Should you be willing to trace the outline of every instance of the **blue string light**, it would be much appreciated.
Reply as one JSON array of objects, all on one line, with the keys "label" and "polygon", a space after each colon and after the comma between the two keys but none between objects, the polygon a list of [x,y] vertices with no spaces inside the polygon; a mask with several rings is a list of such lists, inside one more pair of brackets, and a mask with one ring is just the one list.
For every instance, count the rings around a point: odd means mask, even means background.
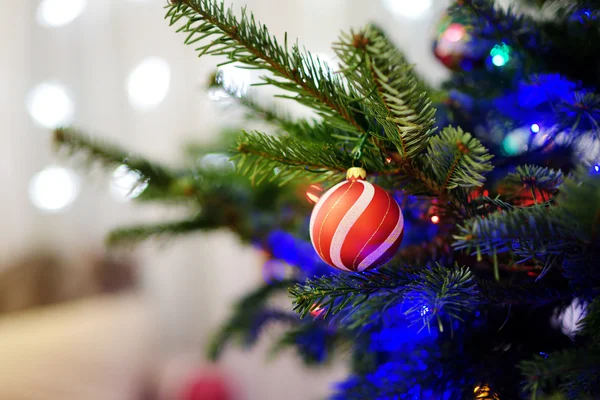
[{"label": "blue string light", "polygon": [[540,130],[540,126],[537,124],[535,123],[530,126],[530,129],[533,134],[534,133],[538,133]]}]

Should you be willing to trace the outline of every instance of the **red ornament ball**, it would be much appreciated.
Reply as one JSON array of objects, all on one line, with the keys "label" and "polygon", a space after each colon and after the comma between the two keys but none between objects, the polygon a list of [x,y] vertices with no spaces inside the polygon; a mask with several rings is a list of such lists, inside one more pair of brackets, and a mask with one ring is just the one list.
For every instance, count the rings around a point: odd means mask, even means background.
[{"label": "red ornament ball", "polygon": [[491,42],[473,37],[470,33],[469,27],[460,19],[454,18],[444,14],[438,26],[433,46],[434,55],[448,68],[457,71],[459,70],[468,71],[485,67],[486,56],[493,45]]},{"label": "red ornament ball", "polygon": [[326,192],[319,200],[312,213],[310,223],[310,234],[312,243],[316,251],[324,261],[335,268],[345,271],[363,271],[383,265],[395,254],[402,240],[404,231],[404,221],[401,209],[395,199],[384,189],[365,180],[366,172],[361,168],[348,169],[347,180],[336,185]]},{"label": "red ornament ball", "polygon": [[198,373],[198,375],[193,376],[184,389],[180,397],[181,400],[232,400],[232,395],[227,383],[223,378],[217,375],[213,374]]}]

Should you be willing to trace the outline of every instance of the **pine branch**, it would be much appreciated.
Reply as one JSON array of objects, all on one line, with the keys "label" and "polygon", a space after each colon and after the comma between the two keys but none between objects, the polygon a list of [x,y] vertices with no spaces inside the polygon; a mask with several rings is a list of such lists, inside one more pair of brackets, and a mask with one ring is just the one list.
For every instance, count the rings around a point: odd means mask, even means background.
[{"label": "pine branch", "polygon": [[420,153],[427,145],[429,138],[435,130],[435,109],[426,93],[420,90],[420,84],[412,72],[412,66],[408,64],[403,54],[389,41],[381,30],[371,25],[358,32],[344,33],[334,48],[344,67],[343,71],[364,98],[363,102],[383,129],[385,139],[393,143],[401,155],[407,160]]},{"label": "pine branch", "polygon": [[464,202],[465,216],[471,218],[476,217],[481,218],[498,211],[509,211],[515,208],[515,206],[503,200],[498,196],[494,198],[491,198],[487,196],[482,196],[473,198],[465,203]]},{"label": "pine branch", "polygon": [[330,139],[331,129],[326,129],[326,127],[320,125],[318,121],[314,121],[300,120],[296,121],[292,119],[290,115],[285,112],[280,108],[272,106],[267,106],[248,96],[243,96],[237,100],[250,111],[245,116],[249,120],[265,121],[275,126],[280,131],[294,137],[315,137],[322,140]]},{"label": "pine branch", "polygon": [[590,304],[587,308],[587,315],[583,320],[581,324],[582,330],[582,334],[591,338],[592,342],[596,348],[600,348],[600,297],[596,297]]},{"label": "pine branch", "polygon": [[423,326],[429,328],[431,321],[435,320],[439,329],[443,331],[443,319],[462,319],[461,314],[468,312],[477,302],[477,289],[472,274],[465,268],[447,268],[437,265],[432,268],[418,271],[405,267],[393,267],[383,268],[377,272],[364,272],[359,274],[326,276],[316,279],[309,279],[303,284],[299,284],[289,290],[294,300],[294,309],[303,317],[311,311],[317,309],[322,309],[324,318],[335,315],[347,309],[350,316],[347,321],[347,328],[352,329],[358,328],[386,308],[392,304],[402,302],[407,306],[405,314],[412,323],[422,322]]},{"label": "pine branch", "polygon": [[482,279],[477,279],[477,285],[482,301],[491,304],[511,306],[528,305],[538,307],[549,304],[555,303],[572,298],[571,292],[567,290],[559,290],[545,287],[538,284],[532,284],[520,282],[516,283],[500,282]]},{"label": "pine branch", "polygon": [[[583,349],[567,350],[550,354],[547,359],[540,356],[537,356],[532,359],[521,362],[519,366],[523,375],[527,378],[527,382],[524,388],[535,396],[540,391],[558,381],[562,381],[564,386],[569,386],[569,382],[577,378],[579,374],[586,374],[592,371],[592,377],[598,385],[598,372],[600,372],[600,352],[582,348]],[[584,396],[572,399],[579,399],[586,398]]]},{"label": "pine branch", "polygon": [[580,179],[566,179],[557,200],[560,212],[560,222],[563,228],[568,230],[581,241],[585,243],[590,242],[595,242],[600,239],[600,176],[586,174]]},{"label": "pine branch", "polygon": [[217,2],[209,0],[175,0],[169,4],[166,16],[172,26],[183,19],[183,23],[177,31],[187,33],[186,44],[199,44],[196,49],[200,56],[207,54],[227,57],[230,62],[239,62],[253,68],[269,71],[274,77],[262,76],[264,82],[294,94],[291,98],[304,105],[313,109],[334,126],[355,134],[363,134],[364,130],[351,107],[351,102],[356,100],[353,94],[341,79],[337,76],[323,63],[309,53],[302,52],[296,43],[289,50],[286,37],[283,46],[270,34],[265,26],[255,21],[254,17],[243,9],[239,20],[234,14],[231,8],[226,8],[223,2]]},{"label": "pine branch", "polygon": [[518,250],[522,242],[536,243],[538,249],[541,253],[554,252],[569,246],[565,240],[573,239],[573,235],[568,229],[564,229],[559,222],[556,210],[542,205],[525,208],[518,208],[508,211],[500,211],[487,215],[484,220],[480,217],[471,218],[459,227],[459,233],[454,236],[455,242],[453,246],[458,250],[466,249],[470,251],[475,251],[479,254],[490,253],[497,253]]},{"label": "pine branch", "polygon": [[432,321],[436,322],[439,330],[443,331],[442,318],[446,318],[450,321],[449,325],[452,326],[452,320],[458,320],[463,321],[462,315],[470,312],[475,305],[479,302],[477,285],[472,273],[465,267],[445,268],[438,265],[431,269],[422,271],[417,279],[410,284],[404,297],[404,302],[410,305],[405,314],[412,323],[421,323],[429,329]]},{"label": "pine branch", "polygon": [[130,169],[138,172],[141,176],[141,180],[149,179],[153,186],[163,187],[167,187],[172,184],[175,179],[175,173],[167,168],[138,156],[133,156],[120,148],[107,143],[95,140],[78,131],[68,128],[59,128],[54,131],[54,142],[58,150],[64,151],[71,156],[77,153],[85,155],[89,163],[96,161],[100,162],[106,166],[114,167],[122,165],[126,165]]},{"label": "pine branch", "polygon": [[559,187],[563,184],[564,178],[562,171],[547,168],[534,165],[525,165],[516,167],[516,172],[508,174],[502,181],[502,193],[510,198],[514,198],[522,194],[523,188],[531,192],[533,200],[537,202],[537,195],[539,192],[543,202],[548,201],[554,194],[558,192]]},{"label": "pine branch", "polygon": [[416,278],[415,270],[406,267],[402,268],[385,267],[377,272],[365,272],[346,275],[333,275],[312,279],[308,278],[304,284],[299,284],[289,289],[289,293],[294,299],[294,310],[303,318],[311,311],[318,309],[324,310],[321,314],[324,318],[330,315],[335,315],[346,307],[357,307],[378,292],[384,290],[389,291],[400,290],[406,287],[410,281]]},{"label": "pine branch", "polygon": [[142,225],[117,229],[111,232],[106,239],[107,245],[111,246],[120,245],[127,245],[139,243],[153,237],[170,235],[169,236],[188,234],[192,232],[203,230],[210,230],[220,227],[219,222],[209,213],[202,213],[194,218],[189,218],[179,221],[163,223],[151,225]]},{"label": "pine branch", "polygon": [[[239,152],[237,168],[240,173],[250,176],[253,182],[259,183],[265,180],[277,181],[282,185],[303,176],[309,177],[311,181],[341,179],[346,170],[352,166],[354,160],[350,152],[341,149],[334,144],[290,136],[273,136],[257,132],[251,134],[245,133],[240,136],[238,140],[237,151]],[[368,171],[385,175],[398,173],[398,170],[393,169],[376,153],[366,150],[363,154],[363,164]]]},{"label": "pine branch", "polygon": [[442,191],[455,189],[459,187],[467,187],[482,186],[485,179],[484,175],[493,169],[491,162],[492,156],[480,142],[470,134],[464,132],[459,128],[448,127],[430,140],[428,150],[422,161],[425,167],[428,167],[429,174]]},{"label": "pine branch", "polygon": [[238,171],[242,174],[250,176],[253,182],[257,184],[267,179],[271,181],[277,180],[282,185],[293,180],[306,173],[313,173],[311,178],[325,179],[340,176],[353,163],[348,153],[339,151],[331,145],[312,142],[307,142],[288,136],[272,136],[256,132],[252,134],[243,134],[238,138],[237,150],[239,154],[237,164]]},{"label": "pine branch", "polygon": [[532,55],[540,54],[540,50],[544,51],[548,43],[539,26],[531,17],[514,13],[511,9],[505,10],[496,4],[495,0],[460,0],[447,11],[452,15],[463,18],[467,17],[469,24],[477,28],[476,36],[481,38],[494,39],[500,42],[507,40],[512,45],[520,48]]},{"label": "pine branch", "polygon": [[298,322],[298,317],[292,314],[267,307],[267,302],[272,296],[285,290],[296,282],[292,280],[285,280],[260,287],[239,300],[233,308],[232,315],[215,336],[210,344],[208,353],[210,359],[217,360],[226,344],[236,337],[240,338],[244,344],[251,345],[256,339],[260,331],[267,323],[277,321],[285,322],[294,324]]},{"label": "pine branch", "polygon": [[345,339],[343,335],[336,330],[332,329],[321,323],[309,321],[293,327],[280,337],[272,347],[270,352],[273,356],[288,348],[293,347],[297,349],[297,355],[301,357],[304,363],[308,366],[312,366],[325,363],[330,360],[335,347],[342,343]]}]

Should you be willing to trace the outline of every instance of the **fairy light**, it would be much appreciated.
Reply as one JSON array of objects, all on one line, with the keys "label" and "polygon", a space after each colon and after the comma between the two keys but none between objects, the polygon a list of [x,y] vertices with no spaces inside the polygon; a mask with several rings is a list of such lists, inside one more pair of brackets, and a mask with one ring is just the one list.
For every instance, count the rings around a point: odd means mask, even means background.
[{"label": "fairy light", "polygon": [[532,133],[536,133],[540,132],[540,126],[536,123],[535,123],[530,126],[530,129]]},{"label": "fairy light", "polygon": [[430,217],[432,223],[437,224],[440,222],[440,217],[437,215],[433,215],[432,217],[431,215],[431,219]]},{"label": "fairy light", "polygon": [[168,92],[170,85],[171,73],[169,65],[166,61],[158,57],[151,57],[144,60],[133,69],[128,77],[127,87],[130,103],[137,109],[141,111],[148,111],[154,108],[164,100]]},{"label": "fairy light", "polygon": [[75,106],[69,94],[64,86],[58,83],[52,82],[44,82],[33,88],[27,95],[26,104],[27,109],[31,117],[36,124],[44,128],[54,128],[70,124],[73,119]]},{"label": "fairy light", "polygon": [[384,7],[391,12],[399,16],[416,19],[420,17],[428,11],[431,7],[433,3],[433,0],[382,0]]},{"label": "fairy light", "polygon": [[525,127],[521,128],[523,129],[518,129],[508,134],[504,139],[502,145],[504,150],[508,155],[512,156],[524,153],[529,149],[528,143],[531,135],[530,130]]},{"label": "fairy light", "polygon": [[39,5],[36,12],[36,19],[40,25],[48,27],[57,27],[67,25],[79,17],[83,12],[86,6],[86,0],[44,0]]},{"label": "fairy light", "polygon": [[443,36],[444,39],[454,43],[458,42],[462,40],[466,34],[466,29],[463,25],[456,23],[451,23],[448,27],[444,33]]},{"label": "fairy light", "polygon": [[79,178],[74,172],[68,169],[51,165],[34,175],[31,179],[29,185],[29,196],[33,205],[39,209],[44,211],[53,213],[62,211],[72,204],[79,194]]},{"label": "fairy light", "polygon": [[511,48],[507,45],[504,42],[493,47],[490,52],[490,56],[492,57],[492,64],[498,67],[502,67],[508,63],[510,59]]},{"label": "fairy light", "polygon": [[314,317],[319,317],[323,312],[324,310],[325,309],[319,306],[315,306],[310,312],[310,314]]}]

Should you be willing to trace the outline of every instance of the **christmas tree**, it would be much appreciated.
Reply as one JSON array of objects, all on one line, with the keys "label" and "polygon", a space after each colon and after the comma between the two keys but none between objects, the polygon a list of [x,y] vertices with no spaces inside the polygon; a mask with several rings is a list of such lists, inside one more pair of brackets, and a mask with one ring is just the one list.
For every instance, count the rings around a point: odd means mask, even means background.
[{"label": "christmas tree", "polygon": [[[247,109],[247,127],[257,120],[269,129],[227,132],[215,146],[188,149],[189,166],[167,167],[139,157],[69,128],[55,130],[55,142],[61,152],[84,155],[109,167],[125,165],[137,178],[136,201],[188,205],[190,218],[156,225],[120,228],[109,235],[109,244],[138,242],[152,236],[182,234],[225,227],[268,254],[265,285],[241,299],[211,345],[210,355],[215,358],[230,340],[252,345],[266,324],[284,322],[290,327],[273,350],[294,346],[307,364],[325,363],[338,348],[351,353],[351,377],[337,385],[335,399],[600,399],[600,227],[600,167],[598,161],[600,59],[600,3],[594,0],[524,2],[521,10],[500,8],[490,0],[461,0],[452,5],[441,23],[434,47],[435,55],[454,72],[442,88],[432,88],[418,76],[405,56],[376,25],[343,32],[333,47],[341,65],[333,68],[296,44],[277,39],[246,10],[240,13],[212,0],[171,0],[166,6],[166,19],[200,55],[222,56],[226,63],[262,71],[261,84],[278,88],[278,97],[294,101],[313,111],[312,117],[294,119],[285,110],[285,101],[267,102],[243,94],[217,74],[213,86]],[[228,153],[234,162],[193,162],[217,151]],[[286,291],[292,298],[294,311],[271,300]]]}]

